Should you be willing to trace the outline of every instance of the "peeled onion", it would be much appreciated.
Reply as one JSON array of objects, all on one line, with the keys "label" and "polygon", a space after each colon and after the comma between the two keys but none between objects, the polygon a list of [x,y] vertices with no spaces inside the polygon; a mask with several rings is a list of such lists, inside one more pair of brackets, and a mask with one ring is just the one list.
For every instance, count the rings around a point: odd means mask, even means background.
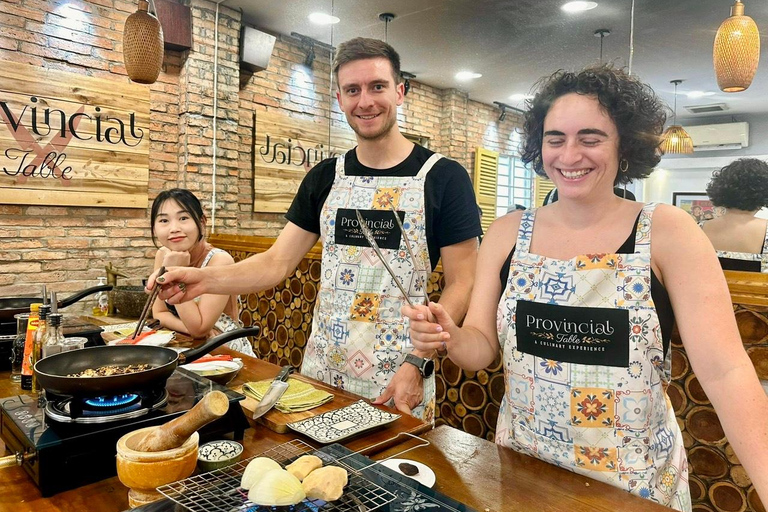
[{"label": "peeled onion", "polygon": [[285,506],[294,505],[299,503],[307,497],[300,481],[293,475],[282,469],[274,469],[266,472],[250,490],[248,494],[248,499],[255,504],[263,506]]},{"label": "peeled onion", "polygon": [[249,462],[241,478],[241,487],[247,490],[251,489],[268,471],[279,469],[282,469],[280,465],[272,459],[265,457],[258,457]]}]

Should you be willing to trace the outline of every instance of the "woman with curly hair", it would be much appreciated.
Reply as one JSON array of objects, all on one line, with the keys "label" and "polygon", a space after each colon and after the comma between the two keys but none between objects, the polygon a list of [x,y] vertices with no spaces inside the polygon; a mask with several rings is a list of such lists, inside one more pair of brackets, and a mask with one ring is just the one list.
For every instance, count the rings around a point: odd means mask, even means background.
[{"label": "woman with curly hair", "polygon": [[724,208],[724,214],[703,224],[702,228],[716,249],[719,261],[724,270],[735,270],[768,273],[768,221],[754,216],[761,208],[768,207],[768,164],[762,160],[751,158],[742,158],[714,172],[707,188],[707,193],[714,206]]},{"label": "woman with curly hair", "polygon": [[670,335],[675,319],[696,375],[717,411],[729,439],[763,499],[768,498],[768,401],[742,345],[724,278],[709,241],[687,213],[675,207],[629,201],[613,194],[613,186],[648,176],[660,160],[659,141],[665,118],[665,107],[649,87],[621,70],[599,65],[576,73],[561,70],[542,82],[525,115],[523,159],[557,185],[559,201],[537,209],[507,214],[491,224],[481,245],[469,311],[460,328],[439,304],[402,308],[409,318],[413,345],[420,350],[440,350],[462,369],[477,371],[486,368],[502,351],[506,392],[499,413],[495,442],[679,510],[691,510],[687,462],[683,439],[666,391],[671,381]]}]

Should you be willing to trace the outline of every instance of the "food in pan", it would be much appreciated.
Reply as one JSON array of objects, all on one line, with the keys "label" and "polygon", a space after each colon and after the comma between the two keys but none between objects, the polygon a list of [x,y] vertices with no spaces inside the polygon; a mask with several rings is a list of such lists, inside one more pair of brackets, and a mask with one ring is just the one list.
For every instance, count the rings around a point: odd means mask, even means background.
[{"label": "food in pan", "polygon": [[148,364],[134,364],[130,365],[110,365],[87,369],[80,372],[66,375],[69,377],[100,377],[136,373],[148,370],[152,368],[152,365]]},{"label": "food in pan", "polygon": [[419,472],[419,468],[412,464],[405,462],[398,464],[398,467],[403,474],[407,476],[416,476]]},{"label": "food in pan", "polygon": [[302,481],[313,471],[323,466],[322,460],[318,457],[313,455],[305,455],[300,457],[292,463],[286,467],[286,470],[297,478]]},{"label": "food in pan", "polygon": [[303,501],[306,497],[304,490],[300,481],[290,473],[283,469],[273,469],[266,472],[250,490],[248,494],[248,499],[255,504],[262,506],[286,506],[295,505]]},{"label": "food in pan", "polygon": [[257,457],[249,462],[241,478],[241,487],[247,490],[251,489],[268,471],[276,469],[282,469],[280,465],[272,459],[265,457]]},{"label": "food in pan", "polygon": [[302,484],[304,492],[309,499],[319,499],[327,502],[336,500],[340,498],[343,492],[343,488],[347,483],[348,479],[346,470],[337,466],[325,466],[311,472],[304,480]]}]

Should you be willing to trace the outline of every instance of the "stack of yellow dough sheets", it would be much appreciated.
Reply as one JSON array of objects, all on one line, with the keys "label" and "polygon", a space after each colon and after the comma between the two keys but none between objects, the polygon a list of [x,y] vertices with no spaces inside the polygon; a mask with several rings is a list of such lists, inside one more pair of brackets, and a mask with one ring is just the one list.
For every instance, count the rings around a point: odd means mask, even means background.
[{"label": "stack of yellow dough sheets", "polygon": [[[326,403],[333,399],[333,394],[314,388],[311,384],[291,378],[288,378],[288,388],[274,407],[281,412],[286,413],[305,411]],[[252,382],[243,385],[243,393],[250,397],[260,401],[263,397],[273,380],[264,380],[266,381]]]}]

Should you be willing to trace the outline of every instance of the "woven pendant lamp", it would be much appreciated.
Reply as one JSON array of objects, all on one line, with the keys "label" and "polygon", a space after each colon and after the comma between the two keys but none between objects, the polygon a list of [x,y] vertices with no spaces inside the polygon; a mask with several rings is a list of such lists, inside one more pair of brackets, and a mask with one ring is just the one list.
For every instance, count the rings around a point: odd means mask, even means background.
[{"label": "woven pendant lamp", "polygon": [[160,23],[156,17],[148,12],[148,2],[144,0],[139,0],[138,10],[126,19],[123,36],[123,53],[125,66],[129,77],[133,82],[144,84],[151,84],[155,82],[161,70],[164,53],[164,45],[162,28]]},{"label": "woven pendant lamp", "polygon": [[673,121],[672,125],[668,127],[662,135],[661,151],[665,154],[689,154],[693,153],[693,142],[691,138],[681,125],[676,125],[676,109],[677,87],[683,80],[672,80],[670,83],[674,84],[674,100]]},{"label": "woven pendant lamp", "polygon": [[720,89],[725,92],[740,92],[746,90],[750,85],[758,67],[760,52],[760,36],[757,26],[751,17],[744,15],[744,4],[739,0],[737,0],[731,8],[731,16],[722,22],[718,30],[714,41],[713,58],[716,77]]}]

